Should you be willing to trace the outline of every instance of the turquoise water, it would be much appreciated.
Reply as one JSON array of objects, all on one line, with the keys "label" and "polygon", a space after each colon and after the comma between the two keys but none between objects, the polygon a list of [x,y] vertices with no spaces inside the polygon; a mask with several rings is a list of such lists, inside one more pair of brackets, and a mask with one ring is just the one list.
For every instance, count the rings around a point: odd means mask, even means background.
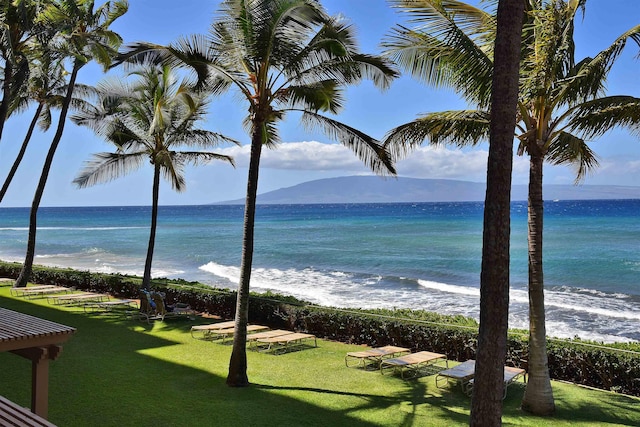
[{"label": "turquoise water", "polygon": [[[262,205],[258,207],[252,288],[291,294],[319,304],[347,307],[405,307],[478,317],[479,285],[482,233],[482,203],[460,203],[293,205]],[[544,255],[548,332],[557,337],[580,337],[608,341],[640,340],[640,200],[623,201],[562,201],[545,203]],[[39,215],[36,263],[107,272],[142,274],[148,238],[150,207],[87,207],[83,208],[42,208]],[[168,206],[160,208],[153,274],[157,277],[183,278],[226,288],[236,288],[241,252],[243,206],[202,206]],[[526,203],[512,203],[512,249],[510,326],[524,328],[528,325]],[[22,262],[27,237],[28,208],[2,208],[0,212],[0,259]]]}]

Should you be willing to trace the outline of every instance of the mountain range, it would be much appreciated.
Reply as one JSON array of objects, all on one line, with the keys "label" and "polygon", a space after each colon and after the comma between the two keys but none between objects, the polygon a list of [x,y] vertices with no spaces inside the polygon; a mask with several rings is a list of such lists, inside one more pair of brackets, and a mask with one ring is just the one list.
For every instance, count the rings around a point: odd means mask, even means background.
[{"label": "mountain range", "polygon": [[[474,182],[442,179],[384,178],[373,176],[348,176],[315,180],[261,194],[257,198],[258,204],[316,204],[339,203],[372,203],[484,201],[486,184]],[[640,187],[630,186],[598,185],[545,185],[543,190],[544,200],[582,200],[605,199],[640,199]],[[512,190],[512,201],[527,201],[528,185],[513,185]],[[243,204],[244,198],[216,203],[217,204]]]}]

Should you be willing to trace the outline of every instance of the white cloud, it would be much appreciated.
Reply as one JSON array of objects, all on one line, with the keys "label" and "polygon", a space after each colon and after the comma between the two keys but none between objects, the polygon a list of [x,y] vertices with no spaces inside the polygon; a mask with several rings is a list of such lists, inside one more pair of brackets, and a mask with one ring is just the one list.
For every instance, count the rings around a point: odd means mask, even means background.
[{"label": "white cloud", "polygon": [[[282,143],[274,150],[264,148],[262,152],[261,167],[279,171],[316,172],[313,179],[318,178],[317,173],[327,172],[333,176],[371,173],[349,149],[339,144],[330,144],[313,141]],[[463,150],[425,145],[418,148],[407,155],[404,159],[397,162],[396,168],[399,176],[404,177],[442,179],[454,179],[485,183],[488,152],[486,148]],[[600,166],[585,180],[583,184],[640,185],[640,160],[636,158],[609,157],[600,159]],[[575,170],[569,166],[554,166],[546,164],[544,170],[546,184],[573,184],[575,177]],[[529,162],[528,156],[514,156],[512,180],[514,184],[528,184]],[[225,154],[233,156],[239,169],[247,167],[250,148],[248,144],[241,147],[231,147],[221,150]]]},{"label": "white cloud", "polygon": [[[267,168],[283,170],[334,171],[338,170],[347,173],[360,173],[367,170],[363,164],[351,150],[339,144],[327,144],[313,141],[295,142],[279,144],[275,149],[263,148],[261,156],[261,168]],[[241,147],[231,147],[220,151],[228,155],[233,156],[238,167],[247,167],[249,162],[250,146],[245,145]]]}]

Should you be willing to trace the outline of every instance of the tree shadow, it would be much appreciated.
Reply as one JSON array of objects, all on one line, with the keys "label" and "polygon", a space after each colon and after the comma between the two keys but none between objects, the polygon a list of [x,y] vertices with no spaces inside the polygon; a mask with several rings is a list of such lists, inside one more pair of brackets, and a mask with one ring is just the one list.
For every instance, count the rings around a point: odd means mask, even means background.
[{"label": "tree shadow", "polygon": [[[49,399],[49,419],[55,424],[69,426],[114,426],[118,425],[163,426],[196,425],[237,426],[308,425],[312,426],[343,425],[370,427],[374,424],[345,413],[279,394],[262,387],[230,388],[224,383],[229,349],[191,338],[188,333],[183,334],[184,341],[166,339],[150,332],[154,327],[169,331],[180,328],[187,332],[192,324],[178,321],[149,325],[145,322],[119,319],[110,316],[88,315],[81,310],[69,310],[0,296],[0,306],[77,328],[76,334],[64,344],[61,356],[50,364]],[[0,394],[25,407],[30,405],[30,362],[9,353],[0,353],[0,362],[3,366]],[[182,364],[180,356],[187,352],[190,358]]]}]

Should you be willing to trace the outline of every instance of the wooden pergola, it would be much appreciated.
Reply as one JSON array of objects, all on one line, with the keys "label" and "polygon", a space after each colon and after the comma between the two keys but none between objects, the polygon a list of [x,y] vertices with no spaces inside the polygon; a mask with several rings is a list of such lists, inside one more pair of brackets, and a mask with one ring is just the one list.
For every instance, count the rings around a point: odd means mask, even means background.
[{"label": "wooden pergola", "polygon": [[48,391],[49,361],[54,360],[59,356],[62,350],[61,344],[67,341],[75,332],[74,328],[36,317],[0,307],[0,352],[11,352],[32,361],[32,382],[31,411],[41,417],[46,419],[48,414]]}]

